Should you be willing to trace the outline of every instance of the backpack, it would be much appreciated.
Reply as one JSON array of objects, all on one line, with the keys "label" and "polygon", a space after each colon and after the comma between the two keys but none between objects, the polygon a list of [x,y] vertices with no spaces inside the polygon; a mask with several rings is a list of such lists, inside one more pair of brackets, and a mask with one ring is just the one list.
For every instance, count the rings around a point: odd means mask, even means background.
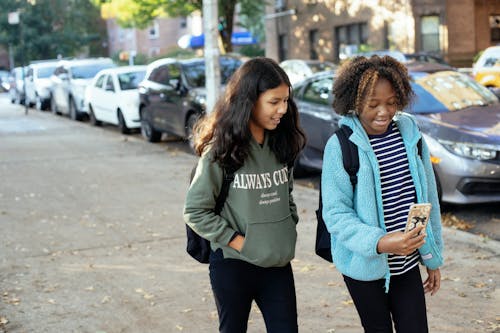
[{"label": "backpack", "polygon": [[[188,254],[196,260],[201,263],[209,264],[209,257],[211,249],[210,245],[210,241],[204,238],[199,235],[186,224],[187,241],[187,245],[186,250]],[[216,200],[216,204],[214,210],[215,214],[220,214],[226,200],[231,182],[234,180],[234,172],[228,171],[224,169],[224,174],[223,181],[220,192]],[[195,165],[191,171],[190,184],[195,174],[197,165]]]},{"label": "backpack", "polygon": [[[354,189],[357,183],[357,173],[359,169],[359,164],[358,149],[356,145],[348,139],[352,133],[352,129],[345,125],[343,125],[333,134],[337,136],[340,144],[342,155],[344,168],[349,175],[351,183]],[[323,205],[322,200],[321,181],[320,183],[319,188],[319,203],[317,211],[316,209],[317,225],[315,247],[315,253],[328,262],[332,262],[331,245],[331,236],[327,229],[322,216]],[[418,155],[421,156],[422,144],[422,139],[419,139],[417,145],[418,151]]]}]

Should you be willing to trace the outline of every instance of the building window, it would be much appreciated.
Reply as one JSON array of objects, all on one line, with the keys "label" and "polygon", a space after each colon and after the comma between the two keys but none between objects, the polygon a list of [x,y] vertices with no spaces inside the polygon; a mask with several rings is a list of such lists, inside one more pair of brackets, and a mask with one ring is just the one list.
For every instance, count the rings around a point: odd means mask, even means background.
[{"label": "building window", "polygon": [[491,43],[494,44],[500,43],[500,15],[491,15],[490,18],[490,27]]},{"label": "building window", "polygon": [[159,26],[158,22],[155,21],[152,26],[148,28],[148,33],[149,39],[155,39],[159,38]]},{"label": "building window", "polygon": [[346,59],[354,53],[358,52],[361,45],[363,44],[367,44],[368,38],[368,26],[366,22],[361,22],[363,23],[358,23],[340,26],[335,27],[335,46],[336,50],[335,55],[337,61]]},{"label": "building window", "polygon": [[421,31],[422,51],[433,52],[440,52],[440,47],[439,24],[439,16],[436,15],[432,16],[423,16],[421,19]]},{"label": "building window", "polygon": [[278,48],[278,52],[279,60],[282,61],[286,59],[287,59],[288,51],[288,42],[287,35],[285,34],[280,34],[279,36],[278,43],[279,41]]},{"label": "building window", "polygon": [[319,41],[319,33],[317,29],[314,29],[309,31],[309,39],[310,53],[309,58],[313,60],[318,59],[318,54],[317,49]]}]

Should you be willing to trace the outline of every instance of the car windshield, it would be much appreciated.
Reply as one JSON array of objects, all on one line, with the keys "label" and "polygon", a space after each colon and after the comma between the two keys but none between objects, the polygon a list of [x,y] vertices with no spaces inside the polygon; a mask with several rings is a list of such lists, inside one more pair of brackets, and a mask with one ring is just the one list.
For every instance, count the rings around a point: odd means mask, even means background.
[{"label": "car windshield", "polygon": [[431,113],[460,110],[472,106],[484,106],[498,102],[497,97],[489,90],[476,82],[467,76],[457,72],[449,71],[444,71],[426,75],[418,75],[414,77],[413,88],[417,96],[410,108],[413,113]]},{"label": "car windshield", "polygon": [[118,75],[118,79],[121,91],[122,90],[128,90],[137,89],[138,85],[143,79],[145,75],[145,71],[135,71],[137,72],[122,73]]},{"label": "car windshield", "polygon": [[89,79],[94,77],[96,73],[103,69],[113,67],[113,65],[109,63],[89,63],[89,64],[77,66],[73,66],[71,69],[72,73],[72,78],[75,79]]},{"label": "car windshield", "polygon": [[38,69],[38,77],[41,78],[49,78],[53,73],[56,67],[57,66],[52,66],[50,67],[42,67]]},{"label": "car windshield", "polygon": [[[200,61],[184,64],[182,65],[184,73],[190,86],[199,87],[205,87],[205,65],[204,61]],[[221,79],[221,83],[226,84],[229,79],[234,72],[241,64],[240,60],[228,59],[220,59]]]},{"label": "car windshield", "polygon": [[322,63],[312,63],[308,65],[312,72],[314,73],[331,70],[333,70],[337,67],[333,64],[325,62],[320,62]]}]

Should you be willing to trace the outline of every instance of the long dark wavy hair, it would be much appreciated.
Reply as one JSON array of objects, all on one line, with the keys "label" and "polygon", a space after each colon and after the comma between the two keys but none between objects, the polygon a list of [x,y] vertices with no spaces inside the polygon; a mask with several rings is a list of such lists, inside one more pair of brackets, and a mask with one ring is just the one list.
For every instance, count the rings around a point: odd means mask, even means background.
[{"label": "long dark wavy hair", "polygon": [[380,57],[375,54],[369,58],[363,57],[356,57],[342,65],[338,70],[333,86],[333,96],[334,94],[333,107],[335,112],[341,115],[345,115],[351,113],[359,114],[367,97],[371,96],[378,80],[382,78],[389,81],[396,93],[398,111],[404,109],[412,100],[414,93],[411,87],[408,72],[405,66],[395,59],[389,56]]},{"label": "long dark wavy hair", "polygon": [[290,93],[287,110],[276,129],[267,132],[269,146],[281,163],[293,164],[298,155],[305,145],[305,135],[299,124],[299,118],[297,106],[293,100],[291,86],[288,76],[278,64],[272,59],[263,57],[258,57],[247,61],[231,76],[224,93],[218,100],[213,111],[197,123],[194,130],[195,151],[200,157],[206,149],[210,147],[213,161],[218,163],[225,169],[237,169],[242,166],[249,153],[252,136],[249,125],[252,112],[260,95],[266,91],[277,87],[284,83],[289,87]]}]

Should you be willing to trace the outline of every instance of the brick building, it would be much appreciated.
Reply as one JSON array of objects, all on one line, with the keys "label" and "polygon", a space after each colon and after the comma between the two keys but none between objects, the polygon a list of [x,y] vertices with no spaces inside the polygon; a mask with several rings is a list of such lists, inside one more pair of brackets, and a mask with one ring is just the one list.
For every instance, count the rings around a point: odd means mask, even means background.
[{"label": "brick building", "polygon": [[167,17],[155,19],[151,25],[146,29],[124,28],[120,27],[114,18],[106,19],[108,34],[108,39],[110,56],[124,51],[136,51],[137,54],[142,54],[148,57],[155,57],[166,53],[176,48],[179,38],[188,34],[201,34],[201,16],[198,12],[186,17],[167,18]]},{"label": "brick building", "polygon": [[404,52],[424,51],[439,54],[456,66],[471,66],[474,55],[487,47],[500,43],[500,0],[319,0],[276,0],[275,13],[291,13],[287,15],[268,15],[268,21],[275,25],[277,46],[277,59],[282,60],[290,58],[316,59],[337,61],[353,50],[364,48],[379,49],[397,49]]}]

